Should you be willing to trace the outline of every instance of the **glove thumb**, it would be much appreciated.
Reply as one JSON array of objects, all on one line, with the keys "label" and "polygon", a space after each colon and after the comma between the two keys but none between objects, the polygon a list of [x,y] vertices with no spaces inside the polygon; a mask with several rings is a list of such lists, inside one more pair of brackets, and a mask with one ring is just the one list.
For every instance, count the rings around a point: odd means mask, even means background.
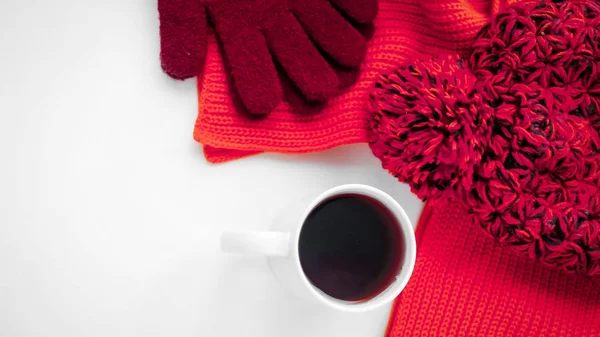
[{"label": "glove thumb", "polygon": [[160,25],[159,29],[160,35],[160,57],[162,70],[173,78],[182,80],[200,75],[203,71],[207,48],[207,31],[208,27],[206,10],[203,4],[198,0],[158,0],[158,8]]}]

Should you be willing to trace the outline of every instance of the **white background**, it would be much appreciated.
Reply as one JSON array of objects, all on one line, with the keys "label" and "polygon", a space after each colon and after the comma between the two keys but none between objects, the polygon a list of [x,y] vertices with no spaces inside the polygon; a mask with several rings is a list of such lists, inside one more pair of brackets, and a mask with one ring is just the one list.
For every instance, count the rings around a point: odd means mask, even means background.
[{"label": "white background", "polygon": [[208,165],[191,135],[197,109],[194,81],[175,82],[161,72],[159,64],[158,20],[155,0],[56,1],[1,1],[0,9],[0,337],[41,336],[79,337],[158,336],[248,336],[252,337],[311,336],[382,336],[387,323],[389,307],[368,314],[343,314],[309,306],[288,295],[269,272],[265,259],[222,255],[218,249],[218,236],[223,229],[266,229],[278,209],[292,199],[346,183],[366,183],[385,190],[403,205],[414,224],[420,211],[421,203],[382,169],[365,144],[348,146],[317,154],[299,156],[265,155],[220,165]]}]

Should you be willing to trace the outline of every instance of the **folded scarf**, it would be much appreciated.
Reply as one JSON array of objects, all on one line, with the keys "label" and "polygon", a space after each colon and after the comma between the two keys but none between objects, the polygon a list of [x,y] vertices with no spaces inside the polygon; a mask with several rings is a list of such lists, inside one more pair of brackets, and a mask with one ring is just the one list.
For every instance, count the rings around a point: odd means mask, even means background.
[{"label": "folded scarf", "polygon": [[223,58],[213,35],[210,39],[204,75],[198,78],[198,89],[199,111],[194,130],[194,139],[203,144],[205,157],[209,162],[218,163],[264,152],[305,153],[325,150],[344,144],[367,142],[366,126],[368,121],[365,106],[368,93],[376,74],[389,70],[410,56],[424,58],[451,52],[466,54],[474,37],[491,16],[505,6],[518,0],[439,0],[433,1],[411,0],[381,0],[379,13],[374,23],[374,32],[367,47],[367,54],[357,82],[338,96],[321,105],[312,105],[305,103],[291,86],[284,88],[286,101],[280,104],[269,116],[262,118],[251,117],[240,109],[240,102],[234,100],[230,81],[226,75]]},{"label": "folded scarf", "polygon": [[585,337],[600,336],[600,279],[567,272],[543,265],[505,248],[494,242],[473,221],[465,210],[450,202],[429,203],[424,208],[416,230],[418,251],[415,269],[407,286],[399,296],[393,306],[386,337],[415,336],[509,336],[513,337],[528,336],[562,336]]}]

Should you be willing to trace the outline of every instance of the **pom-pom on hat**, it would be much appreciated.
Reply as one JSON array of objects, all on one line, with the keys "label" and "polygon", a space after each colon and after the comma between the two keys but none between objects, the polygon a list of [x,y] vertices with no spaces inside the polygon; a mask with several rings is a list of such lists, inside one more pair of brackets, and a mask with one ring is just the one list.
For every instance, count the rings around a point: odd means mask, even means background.
[{"label": "pom-pom on hat", "polygon": [[369,144],[385,168],[412,188],[413,192],[423,199],[453,199],[464,204],[485,230],[502,243],[548,264],[593,275],[600,273],[600,84],[598,75],[600,58],[600,4],[591,0],[557,1],[546,0],[536,4],[517,4],[498,14],[476,37],[470,57],[465,61],[451,55],[423,62],[414,60],[379,78],[371,94],[370,107],[372,114]]}]

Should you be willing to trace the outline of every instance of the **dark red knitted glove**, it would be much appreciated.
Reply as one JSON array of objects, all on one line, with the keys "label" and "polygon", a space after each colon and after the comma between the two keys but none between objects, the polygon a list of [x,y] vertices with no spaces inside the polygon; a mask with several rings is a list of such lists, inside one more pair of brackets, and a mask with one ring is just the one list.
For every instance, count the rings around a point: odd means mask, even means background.
[{"label": "dark red knitted glove", "polygon": [[181,80],[197,76],[202,72],[206,55],[207,41],[207,23],[206,10],[203,4],[200,0],[158,0],[158,8],[160,24],[159,32],[160,34],[160,51],[161,65],[164,71],[173,78]]},{"label": "dark red knitted glove", "polygon": [[[346,72],[342,69],[357,69],[364,58],[366,47],[365,37],[345,18],[359,24],[370,23],[375,18],[378,8],[377,0],[215,0],[208,6],[216,28],[216,32],[223,47],[236,90],[247,111],[254,114],[267,114],[281,102],[282,90],[278,79],[274,60],[308,101],[323,101],[335,94],[338,88],[347,86],[352,80],[353,71]],[[207,23],[205,3],[201,0],[158,0],[161,44],[161,63],[163,70],[173,78],[184,79],[196,76],[202,73],[206,52],[206,39]]]},{"label": "dark red knitted glove", "polygon": [[[216,32],[223,47],[235,89],[247,111],[254,114],[268,114],[279,104],[282,98],[282,90],[278,78],[275,63],[281,68],[307,101],[323,101],[335,94],[339,87],[347,86],[353,79],[353,71],[346,72],[342,69],[355,69],[360,66],[366,51],[366,41],[362,35],[346,18],[358,24],[371,23],[378,12],[378,0],[213,0],[208,7],[216,28]],[[160,23],[161,49],[161,64],[165,72],[175,79],[184,79],[196,76],[202,72],[206,51],[206,10],[202,0],[158,0]]]},{"label": "dark red knitted glove", "polygon": [[327,0],[217,0],[209,6],[210,14],[215,24],[216,32],[223,47],[236,90],[243,104],[250,113],[259,114],[266,114],[272,111],[282,100],[282,89],[277,77],[274,61],[279,65],[308,101],[324,101],[336,92],[339,84],[336,74],[319,49],[340,65],[347,67],[358,67],[364,58],[366,47],[366,43],[363,37],[336,9],[334,5],[352,19],[359,22],[368,22],[372,20],[377,11],[377,0],[333,0],[333,5]]}]

